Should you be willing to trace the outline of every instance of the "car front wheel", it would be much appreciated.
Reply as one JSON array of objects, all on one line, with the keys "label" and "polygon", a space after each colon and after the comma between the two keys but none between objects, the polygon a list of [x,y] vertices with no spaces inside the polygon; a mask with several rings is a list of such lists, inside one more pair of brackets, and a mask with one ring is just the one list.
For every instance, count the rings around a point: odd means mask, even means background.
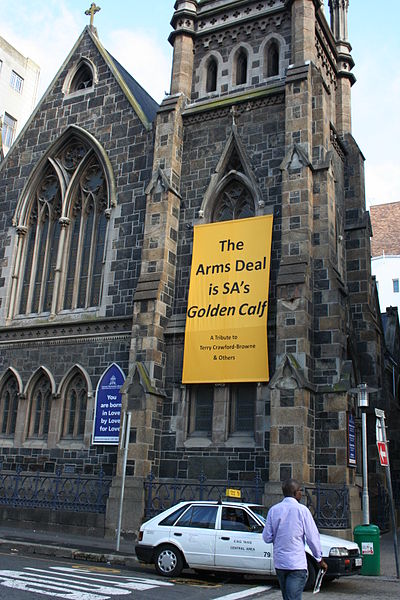
[{"label": "car front wheel", "polygon": [[175,577],[179,575],[183,569],[184,563],[183,558],[179,550],[177,550],[173,545],[166,545],[161,547],[156,551],[155,560],[155,567],[157,572],[161,575],[167,577]]}]

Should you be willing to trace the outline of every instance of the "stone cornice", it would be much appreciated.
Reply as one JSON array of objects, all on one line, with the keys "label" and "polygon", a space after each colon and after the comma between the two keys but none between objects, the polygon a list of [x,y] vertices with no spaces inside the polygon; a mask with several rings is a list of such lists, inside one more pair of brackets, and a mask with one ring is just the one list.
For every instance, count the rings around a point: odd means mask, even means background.
[{"label": "stone cornice", "polygon": [[277,85],[277,86],[247,91],[242,94],[230,95],[209,100],[189,106],[182,114],[185,125],[195,122],[209,120],[228,115],[233,105],[236,107],[236,115],[239,115],[246,111],[263,106],[269,106],[273,105],[284,104],[284,85]]},{"label": "stone cornice", "polygon": [[218,6],[212,8],[202,7],[199,8],[196,26],[196,35],[201,36],[217,32],[232,26],[243,25],[260,18],[264,16],[271,16],[285,9],[286,0],[254,0],[252,3],[247,0],[242,0],[242,2],[238,1],[226,4],[222,7]]},{"label": "stone cornice", "polygon": [[33,325],[26,324],[22,326],[12,326],[0,328],[0,346],[11,345],[23,345],[42,344],[57,345],[65,343],[81,343],[100,338],[102,341],[116,339],[127,339],[131,336],[132,320],[129,318],[112,318],[108,319],[99,319],[90,321],[49,323],[41,325]]}]

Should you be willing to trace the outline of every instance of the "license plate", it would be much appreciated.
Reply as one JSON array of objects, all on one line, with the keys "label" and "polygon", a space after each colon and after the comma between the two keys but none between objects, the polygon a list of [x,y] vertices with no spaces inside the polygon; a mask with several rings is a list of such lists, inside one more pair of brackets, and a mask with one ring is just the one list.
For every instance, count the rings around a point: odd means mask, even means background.
[{"label": "license plate", "polygon": [[355,566],[357,567],[362,566],[362,558],[356,558],[355,561]]}]

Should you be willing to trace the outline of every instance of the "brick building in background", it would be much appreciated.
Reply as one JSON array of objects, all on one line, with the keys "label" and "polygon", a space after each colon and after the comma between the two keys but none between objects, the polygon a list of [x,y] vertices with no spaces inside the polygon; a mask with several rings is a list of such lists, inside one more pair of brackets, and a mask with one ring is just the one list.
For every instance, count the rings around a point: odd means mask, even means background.
[{"label": "brick building in background", "polygon": [[380,305],[383,311],[390,306],[400,308],[400,242],[398,237],[396,224],[400,222],[400,202],[395,202],[386,204],[371,206],[370,211],[373,234],[371,241],[372,273],[376,278],[378,289]]},{"label": "brick building in background", "polygon": [[[397,315],[389,314],[385,337],[370,265],[370,221],[365,209],[363,157],[351,133],[351,87],[355,81],[347,31],[347,4],[331,0],[331,27],[326,20],[320,0],[176,0],[170,41],[174,48],[170,93],[159,107],[103,47],[93,26],[86,27],[0,170],[1,329],[0,398],[2,413],[0,447],[3,469],[53,473],[59,468],[72,478],[78,473],[95,478],[102,468],[111,479],[105,522],[97,518],[96,531],[115,532],[126,457],[126,483],[122,530],[135,531],[145,511],[144,483],[151,474],[159,486],[175,481],[175,488],[207,477],[207,484],[224,489],[228,483],[247,491],[260,481],[266,504],[276,501],[282,478],[297,477],[310,491],[319,483],[330,502],[334,496],[350,510],[329,524],[348,534],[360,519],[360,459],[347,431],[354,428],[356,439],[360,415],[349,389],[362,382],[379,389],[370,402],[386,410],[391,431],[399,431],[399,359]],[[182,368],[187,301],[195,225],[273,214],[273,227],[268,319],[269,382],[182,384]],[[106,369],[115,362],[127,377],[121,389],[124,425],[130,413],[127,455],[115,444],[92,443],[96,390]],[[371,437],[371,495],[376,491],[376,451]],[[399,473],[399,448],[392,444],[393,469]]]}]

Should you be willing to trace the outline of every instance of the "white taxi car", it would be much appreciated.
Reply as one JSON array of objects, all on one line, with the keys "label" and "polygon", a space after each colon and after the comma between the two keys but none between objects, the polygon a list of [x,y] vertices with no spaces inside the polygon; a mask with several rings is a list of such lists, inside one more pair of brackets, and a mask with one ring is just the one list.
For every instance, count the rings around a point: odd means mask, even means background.
[{"label": "white taxi car", "polygon": [[[261,513],[262,507],[238,502],[185,501],[170,508],[141,525],[135,550],[139,562],[154,564],[158,573],[167,577],[176,577],[185,568],[213,572],[220,571],[267,576],[275,574],[272,557],[273,547],[262,540],[262,533],[265,520]],[[328,563],[327,580],[358,573],[362,565],[362,560],[358,546],[353,542],[321,534],[321,542],[324,559]],[[306,547],[308,570],[307,590],[313,587],[318,569],[310,550]]]}]

